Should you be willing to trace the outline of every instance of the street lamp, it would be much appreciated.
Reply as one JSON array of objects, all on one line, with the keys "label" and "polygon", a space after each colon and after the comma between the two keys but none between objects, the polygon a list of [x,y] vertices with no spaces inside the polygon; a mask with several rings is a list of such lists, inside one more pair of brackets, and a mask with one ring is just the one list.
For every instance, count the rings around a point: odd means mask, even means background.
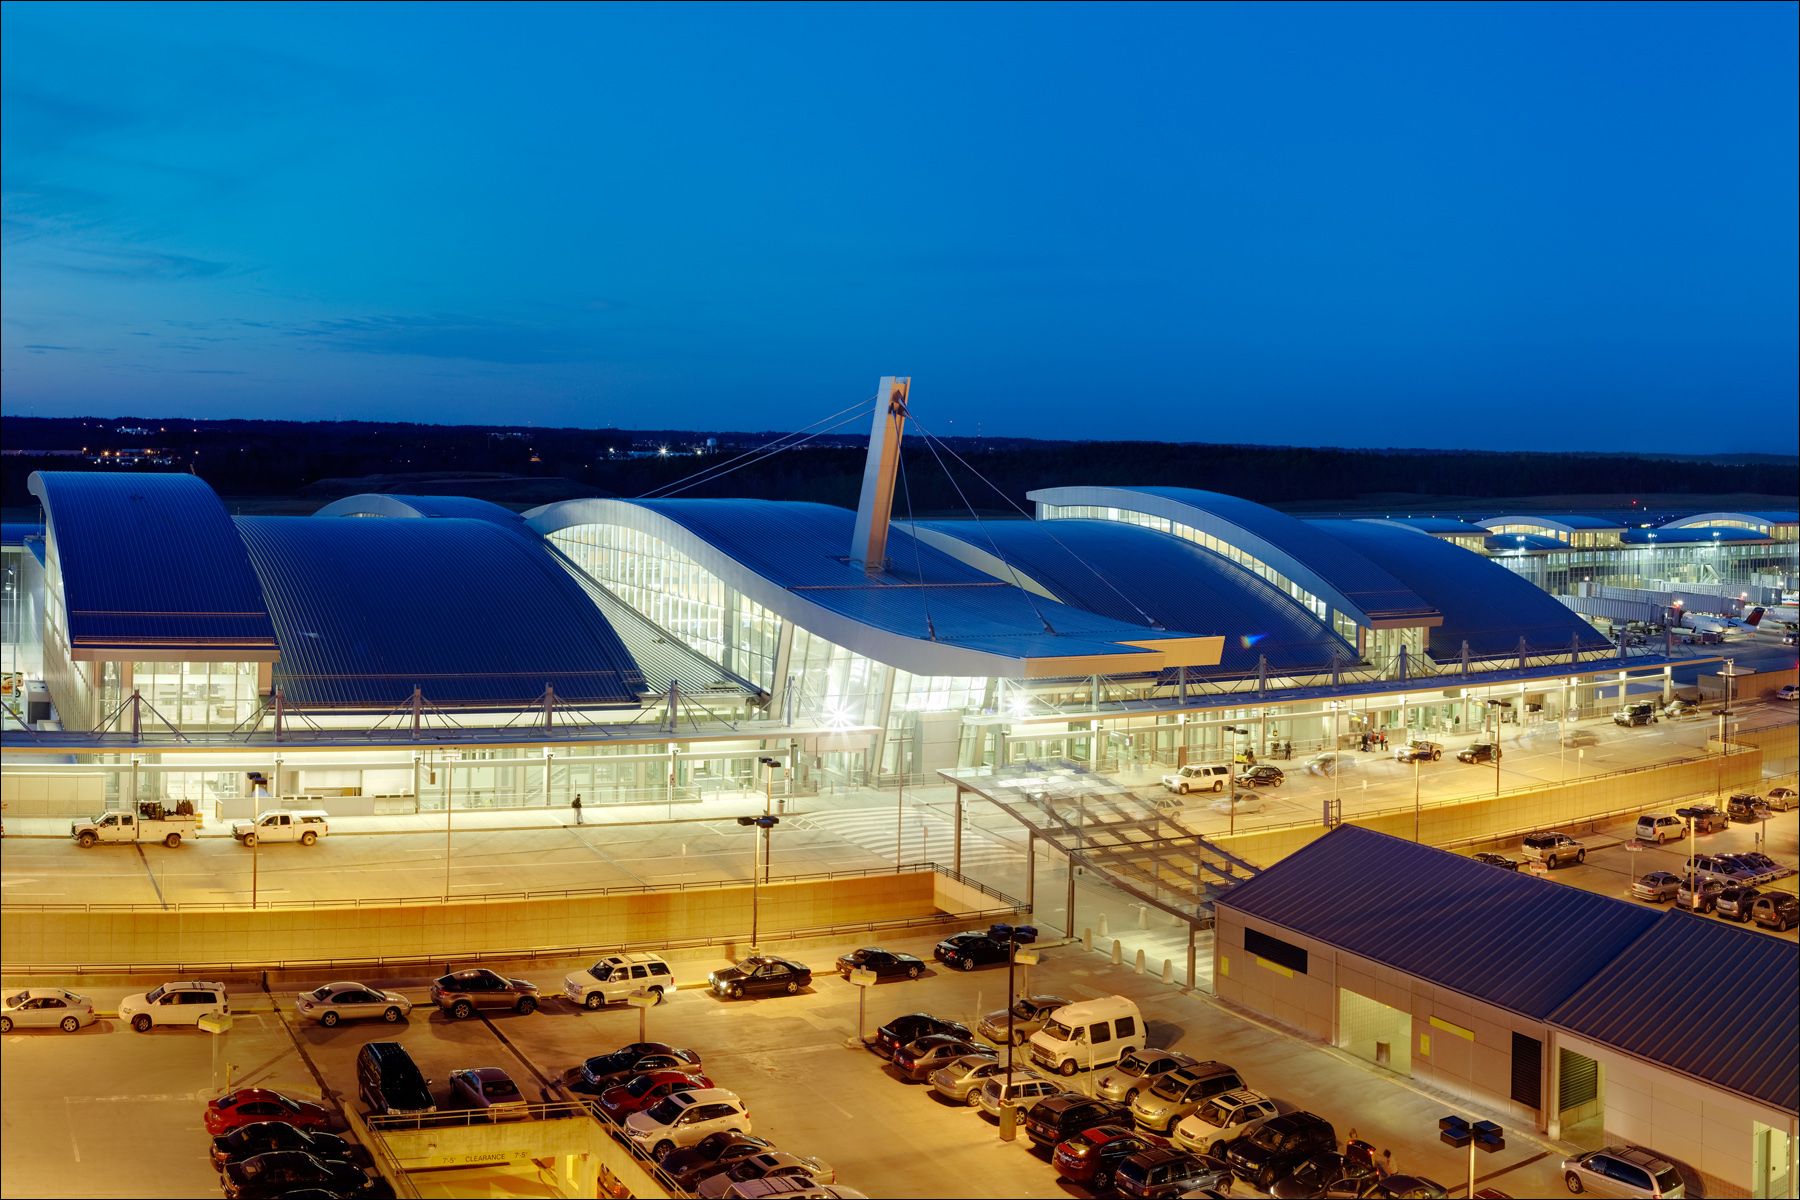
[{"label": "street lamp", "polygon": [[[779,818],[766,814],[760,817],[742,816],[736,818],[738,825],[746,827],[757,827],[759,831],[755,847],[759,857],[766,857],[761,851],[770,829],[779,823]],[[752,956],[758,952],[759,912],[759,885],[762,863],[753,861],[752,882],[752,933],[750,949]]]},{"label": "street lamp", "polygon": [[1477,1121],[1472,1124],[1459,1115],[1446,1115],[1439,1120],[1440,1140],[1455,1148],[1468,1147],[1468,1189],[1466,1196],[1475,1196],[1475,1161],[1477,1148],[1489,1154],[1504,1149],[1506,1144],[1502,1127],[1491,1121]]},{"label": "street lamp", "polygon": [[[1003,1140],[1013,1140],[1016,1132],[1017,1110],[1010,1097],[1010,1085],[1013,1071],[1016,1040],[1014,1035],[1015,969],[1021,954],[1020,948],[1035,943],[1039,931],[1033,926],[1026,925],[1014,926],[1002,923],[990,925],[989,938],[1008,947],[1007,1050],[1005,1078],[1001,1086],[1000,1135]],[[1036,951],[1024,951],[1035,960]]]},{"label": "street lamp", "polygon": [[1229,793],[1228,834],[1235,835],[1235,817],[1237,805],[1237,778],[1235,744],[1235,734],[1250,734],[1254,732],[1248,727],[1227,725],[1222,727],[1222,732],[1234,735],[1229,748],[1228,775],[1230,789]]}]

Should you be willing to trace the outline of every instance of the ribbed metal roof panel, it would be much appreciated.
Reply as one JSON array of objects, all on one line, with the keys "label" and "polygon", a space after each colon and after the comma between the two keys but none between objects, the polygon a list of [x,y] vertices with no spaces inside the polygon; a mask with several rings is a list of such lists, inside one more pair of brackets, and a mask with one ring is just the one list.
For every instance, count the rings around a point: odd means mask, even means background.
[{"label": "ribbed metal roof panel", "polygon": [[24,522],[0,522],[0,545],[8,547],[20,547],[29,551],[42,566],[46,557],[44,528],[36,523]]},{"label": "ribbed metal roof panel", "polygon": [[523,528],[526,520],[519,514],[493,502],[461,496],[382,494],[369,493],[350,496],[327,504],[315,512],[315,516],[353,516],[418,518],[460,518],[485,520],[510,528]]},{"label": "ribbed metal roof panel", "polygon": [[1189,668],[1190,677],[1238,677],[1256,672],[1259,658],[1266,655],[1271,671],[1329,670],[1334,657],[1354,661],[1354,652],[1288,596],[1217,555],[1185,540],[1141,527],[1099,520],[1068,519],[1052,521],[955,521],[923,523],[923,528],[955,537],[979,551],[995,554],[1069,604],[1124,622],[1148,623],[1198,636],[1224,635],[1227,641],[1218,667]]},{"label": "ribbed metal roof panel", "polygon": [[1333,520],[1314,522],[1341,542],[1400,578],[1443,613],[1443,624],[1428,630],[1428,653],[1440,662],[1458,659],[1465,639],[1472,655],[1479,657],[1514,653],[1522,636],[1532,651],[1568,650],[1572,644],[1584,649],[1606,649],[1611,642],[1555,598],[1523,577],[1487,559],[1431,535],[1385,522]]},{"label": "ribbed metal roof panel", "polygon": [[247,660],[270,658],[277,645],[261,586],[222,502],[206,483],[188,474],[73,472],[36,472],[28,485],[43,503],[56,544],[72,646],[76,649],[141,653],[143,657],[172,658],[183,649],[241,650]]},{"label": "ribbed metal roof panel", "polygon": [[766,579],[854,621],[913,637],[928,637],[1022,658],[1121,652],[1118,642],[1163,637],[1153,630],[1038,597],[969,566],[897,527],[889,532],[887,570],[870,577],[849,555],[855,513],[820,504],[747,500],[656,500],[635,502],[679,524]]},{"label": "ribbed metal roof panel", "polygon": [[1506,871],[1454,854],[1351,825],[1342,825],[1224,894],[1217,904],[1490,1004],[1540,1020],[1547,1016],[1659,920],[1656,911],[1523,873]]},{"label": "ribbed metal roof panel", "polygon": [[418,685],[427,701],[440,706],[512,706],[531,703],[551,684],[560,702],[635,705],[644,687],[642,674],[616,633],[545,547],[483,519],[355,520],[331,517],[239,517],[237,526],[267,593],[282,651],[274,676],[289,700],[301,706],[396,706],[407,700]]},{"label": "ribbed metal roof panel", "polygon": [[1581,514],[1503,514],[1479,520],[1478,525],[1489,528],[1498,524],[1535,524],[1551,528],[1560,528],[1572,531],[1583,530],[1603,531],[1624,529],[1626,524],[1615,518]]},{"label": "ribbed metal roof panel", "polygon": [[1489,551],[1496,553],[1503,553],[1511,551],[1540,552],[1547,551],[1566,551],[1572,549],[1569,544],[1551,536],[1532,534],[1501,534],[1489,536],[1486,540],[1486,546]]},{"label": "ribbed metal roof panel", "polygon": [[1666,526],[1652,529],[1639,528],[1627,529],[1620,537],[1625,545],[1681,545],[1722,543],[1765,542],[1771,540],[1768,535],[1756,529],[1737,527],[1715,527],[1693,528]]},{"label": "ribbed metal roof panel", "polygon": [[1455,518],[1421,517],[1400,517],[1379,518],[1393,524],[1402,525],[1434,535],[1455,534],[1485,537],[1488,531],[1484,528]]},{"label": "ribbed metal roof panel", "polygon": [[[1800,1038],[1796,1038],[1796,1014],[1800,1012],[1800,947],[1796,943],[1673,909],[1550,1014],[1551,1023],[1573,1033],[1794,1114],[1800,1114]],[[1678,1013],[1683,998],[1711,998],[1725,1007],[1712,1012]]]}]

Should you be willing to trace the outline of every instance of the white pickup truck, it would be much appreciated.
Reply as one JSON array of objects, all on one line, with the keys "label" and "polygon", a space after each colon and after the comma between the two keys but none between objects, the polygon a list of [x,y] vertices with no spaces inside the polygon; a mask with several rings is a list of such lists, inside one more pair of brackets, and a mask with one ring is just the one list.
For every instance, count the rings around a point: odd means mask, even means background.
[{"label": "white pickup truck", "polygon": [[232,833],[235,839],[247,847],[260,842],[296,842],[310,846],[329,833],[328,813],[317,810],[269,812],[254,822],[248,821],[233,822]]},{"label": "white pickup truck", "polygon": [[179,846],[183,837],[196,837],[200,824],[199,816],[165,812],[160,804],[140,804],[136,812],[117,811],[104,813],[90,821],[72,823],[71,836],[81,847],[89,847],[102,842],[125,843],[159,842],[171,848]]}]

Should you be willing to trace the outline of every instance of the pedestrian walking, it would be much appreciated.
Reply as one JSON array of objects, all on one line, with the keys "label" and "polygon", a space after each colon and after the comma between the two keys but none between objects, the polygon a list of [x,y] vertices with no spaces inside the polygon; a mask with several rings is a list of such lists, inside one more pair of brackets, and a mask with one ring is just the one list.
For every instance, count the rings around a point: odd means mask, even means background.
[{"label": "pedestrian walking", "polygon": [[574,814],[575,824],[579,826],[583,824],[582,811],[582,798],[579,792],[574,797],[571,806]]}]

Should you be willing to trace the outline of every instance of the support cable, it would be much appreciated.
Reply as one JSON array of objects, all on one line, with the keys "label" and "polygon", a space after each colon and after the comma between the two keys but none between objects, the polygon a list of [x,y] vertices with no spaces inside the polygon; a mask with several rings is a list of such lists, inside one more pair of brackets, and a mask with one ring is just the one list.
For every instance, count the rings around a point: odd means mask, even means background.
[{"label": "support cable", "polygon": [[[649,499],[691,488],[740,468],[732,464],[747,466],[751,463],[739,461],[747,459],[754,461],[780,451],[792,448],[841,426],[846,420],[839,420],[829,428],[808,433],[816,427],[848,414],[852,420],[860,409],[865,416],[876,399],[872,396],[828,415],[799,430],[782,434],[760,446],[742,452],[722,463],[709,465],[672,482],[651,489],[635,498]],[[790,445],[782,445],[791,439],[798,439]]]},{"label": "support cable", "polygon": [[1038,604],[1036,595],[1024,586],[1017,570],[1008,558],[1003,555],[979,514],[967,497],[937,449],[936,440],[926,432],[925,441],[940,469],[951,483],[965,509],[969,512],[996,559],[1006,566],[1015,586],[1024,596],[1045,632],[1055,636],[1057,632]]},{"label": "support cable", "polygon": [[[909,528],[914,522],[914,518],[904,461],[904,454],[897,454],[896,458],[903,496],[906,506]],[[926,623],[929,640],[937,642],[937,635],[930,611],[930,604],[927,590],[921,588],[918,593]],[[924,576],[919,538],[908,529],[908,536],[914,547],[916,577],[920,582],[924,582]]]}]

